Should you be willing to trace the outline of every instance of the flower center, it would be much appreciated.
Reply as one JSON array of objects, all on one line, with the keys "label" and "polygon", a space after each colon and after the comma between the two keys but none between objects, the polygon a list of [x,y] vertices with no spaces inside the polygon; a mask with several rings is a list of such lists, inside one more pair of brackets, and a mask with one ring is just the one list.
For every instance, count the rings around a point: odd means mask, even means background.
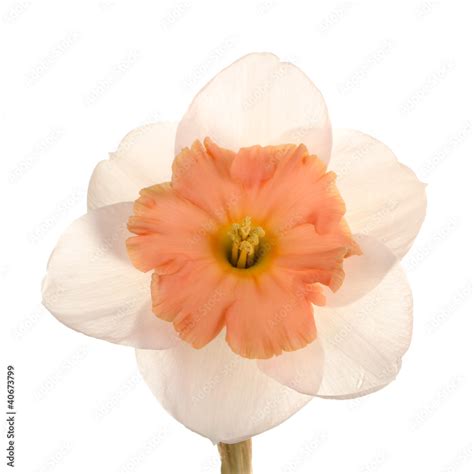
[{"label": "flower center", "polygon": [[251,223],[251,218],[247,216],[243,219],[242,223],[233,223],[231,229],[228,233],[232,244],[229,257],[229,261],[234,267],[242,269],[251,267],[258,261],[259,255],[259,245],[262,237],[266,234],[262,227],[254,227]]}]

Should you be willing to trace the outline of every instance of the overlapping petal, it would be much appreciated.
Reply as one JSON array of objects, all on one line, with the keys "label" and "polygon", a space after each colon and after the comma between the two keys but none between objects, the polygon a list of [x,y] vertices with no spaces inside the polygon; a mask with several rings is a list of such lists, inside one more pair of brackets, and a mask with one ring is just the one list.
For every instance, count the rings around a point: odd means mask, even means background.
[{"label": "overlapping petal", "polygon": [[334,307],[345,306],[356,301],[374,289],[383,279],[393,266],[398,263],[398,259],[388,247],[373,237],[356,234],[354,240],[361,251],[360,254],[344,260],[343,268],[344,276],[344,283],[338,288],[336,292],[326,292],[326,307]]},{"label": "overlapping petal", "polygon": [[161,349],[170,347],[178,342],[173,328],[170,324],[160,320],[151,312],[150,275],[139,272],[131,265],[126,252],[125,239],[130,235],[126,228],[126,221],[132,210],[132,203],[122,203],[104,207],[92,211],[72,223],[61,237],[49,260],[47,274],[43,283],[43,304],[58,320],[75,330],[94,337],[117,343],[148,349]]},{"label": "overlapping petal", "polygon": [[276,426],[301,409],[312,398],[301,394],[275,381],[261,372],[257,367],[255,361],[243,358],[233,353],[225,342],[221,335],[199,351],[184,342],[171,349],[164,351],[136,351],[139,368],[146,382],[155,396],[169,413],[188,428],[210,439],[214,442],[236,443]]},{"label": "overlapping petal", "polygon": [[[336,307],[316,307],[314,311],[318,336],[315,341],[304,348],[293,353],[285,353],[271,360],[271,366],[265,362],[259,362],[259,366],[263,371],[277,380],[303,393],[330,398],[351,398],[370,393],[381,388],[394,380],[401,366],[401,359],[410,344],[412,331],[412,300],[410,288],[402,269],[398,264],[394,262],[377,286],[347,305]],[[304,377],[296,377],[292,371],[296,364]],[[363,275],[348,275],[346,285],[351,285],[350,276],[363,279]]]},{"label": "overlapping petal", "polygon": [[255,53],[243,57],[224,69],[207,84],[196,96],[178,126],[175,153],[179,154],[183,148],[188,147],[197,139],[202,141],[208,136],[221,146],[236,151],[243,147],[259,144],[264,145],[278,145],[282,143],[305,143],[310,152],[327,163],[331,148],[331,129],[326,105],[320,92],[312,82],[302,71],[292,64],[280,61],[275,55],[268,53]]},{"label": "overlapping petal", "polygon": [[410,345],[412,333],[412,313],[413,309],[411,289],[401,266],[395,263],[384,278],[374,289],[358,300],[346,306],[336,308],[322,307],[315,310],[315,318],[325,356],[323,378],[317,395],[334,398],[352,398],[380,388],[394,380],[400,369],[402,357]]},{"label": "overlapping petal", "polygon": [[259,369],[269,376],[282,384],[303,394],[314,395],[318,393],[323,378],[324,366],[324,353],[320,337],[315,337],[317,338],[303,349],[284,353],[282,355],[262,360],[257,361]]},{"label": "overlapping petal", "polygon": [[419,231],[425,216],[426,208],[425,184],[418,180],[412,170],[400,163],[390,149],[379,141],[361,132],[350,130],[335,130],[333,150],[331,156],[330,168],[338,175],[338,187],[346,205],[346,218],[352,232],[373,236],[389,247],[399,259],[406,254]]},{"label": "overlapping petal", "polygon": [[103,206],[121,202],[133,201],[137,198],[139,189],[170,180],[171,176],[171,166],[174,156],[174,146],[177,124],[169,122],[161,122],[148,124],[133,130],[125,136],[114,153],[110,153],[110,159],[99,162],[95,168],[91,177],[88,190],[88,208],[93,209]]}]

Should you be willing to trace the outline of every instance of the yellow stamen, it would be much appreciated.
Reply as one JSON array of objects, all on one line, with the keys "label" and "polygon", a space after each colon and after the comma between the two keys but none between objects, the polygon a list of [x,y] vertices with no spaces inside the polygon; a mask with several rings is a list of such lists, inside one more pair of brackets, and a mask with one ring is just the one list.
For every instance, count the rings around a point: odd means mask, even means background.
[{"label": "yellow stamen", "polygon": [[246,240],[249,234],[252,229],[251,224],[251,218],[247,216],[240,225],[236,224],[239,226],[239,233],[242,239],[242,240]]},{"label": "yellow stamen", "polygon": [[240,253],[238,259],[237,264],[237,268],[246,268],[247,266],[247,258],[249,255],[252,250],[253,252],[252,245],[245,241],[243,242],[242,242],[239,248]]},{"label": "yellow stamen", "polygon": [[251,222],[251,218],[247,216],[243,220],[241,224],[234,223],[229,234],[230,239],[232,243],[230,259],[230,262],[233,266],[241,269],[248,268],[255,264],[255,258],[261,238],[266,234],[261,227],[252,227]]},{"label": "yellow stamen", "polygon": [[232,246],[231,260],[232,264],[238,260],[239,256],[239,244],[236,242],[234,242]]}]

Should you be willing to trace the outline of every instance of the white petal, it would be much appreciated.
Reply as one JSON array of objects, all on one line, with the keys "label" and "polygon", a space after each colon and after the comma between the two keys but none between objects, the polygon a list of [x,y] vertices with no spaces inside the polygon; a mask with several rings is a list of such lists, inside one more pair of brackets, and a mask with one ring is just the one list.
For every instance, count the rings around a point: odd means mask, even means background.
[{"label": "white petal", "polygon": [[318,336],[315,341],[302,349],[290,352],[285,352],[278,356],[258,361],[258,367],[265,373],[279,382],[301,393],[310,395],[317,394],[322,380],[324,364],[324,354],[319,336]]},{"label": "white petal", "polygon": [[306,75],[293,64],[281,62],[275,55],[268,53],[254,53],[243,57],[226,68],[210,81],[197,95],[179,124],[176,139],[176,154],[197,139],[203,140],[208,135],[220,146],[236,151],[240,148],[257,144],[264,145],[274,145],[284,143],[304,143],[311,153],[317,154],[324,161],[328,162],[331,146],[331,129],[326,105],[320,92]]},{"label": "white petal", "polygon": [[133,201],[138,197],[138,193],[141,188],[171,180],[171,165],[174,158],[174,145],[177,123],[152,123],[136,129],[127,134],[121,142],[116,152],[110,154],[110,159],[99,162],[94,170],[89,184],[88,195],[88,208],[93,209],[118,202]]},{"label": "white petal", "polygon": [[140,371],[151,390],[167,411],[180,422],[190,429],[216,442],[235,443],[267,430],[279,424],[303,407],[312,397],[300,394],[274,381],[259,370],[254,360],[245,359],[235,354],[230,350],[222,334],[204,348],[197,350],[184,343],[166,351],[136,351]]},{"label": "white petal", "polygon": [[424,183],[420,182],[410,169],[399,162],[393,153],[387,146],[375,139],[358,131],[348,130],[334,130],[333,145],[330,167],[338,175],[337,184],[347,208],[346,218],[353,233],[357,233],[370,235],[385,243],[400,259],[408,251],[419,230],[424,219],[426,208],[426,196]]},{"label": "white petal", "polygon": [[412,301],[411,290],[401,267],[395,263],[380,283],[371,292],[349,305],[337,308],[315,307],[316,325],[324,353],[324,364],[323,377],[317,395],[332,398],[351,398],[370,393],[385,386],[395,378],[400,368],[401,358],[408,348],[411,340],[412,330]]},{"label": "white petal", "polygon": [[343,266],[345,277],[342,286],[334,293],[330,291],[326,291],[326,307],[333,307],[344,306],[355,301],[369,292],[378,285],[383,278],[398,261],[397,257],[382,243],[375,238],[358,234],[354,234],[354,238],[363,252],[362,255],[354,255],[344,260]]},{"label": "white petal", "polygon": [[177,343],[177,337],[171,324],[158,319],[151,311],[150,274],[145,274],[135,269],[128,260],[125,243],[126,238],[131,235],[126,228],[127,219],[132,213],[132,203],[122,203],[104,207],[92,211],[73,222],[61,237],[49,260],[47,273],[43,283],[43,304],[56,318],[69,327],[90,336],[118,343],[146,349],[161,349],[173,346]]}]

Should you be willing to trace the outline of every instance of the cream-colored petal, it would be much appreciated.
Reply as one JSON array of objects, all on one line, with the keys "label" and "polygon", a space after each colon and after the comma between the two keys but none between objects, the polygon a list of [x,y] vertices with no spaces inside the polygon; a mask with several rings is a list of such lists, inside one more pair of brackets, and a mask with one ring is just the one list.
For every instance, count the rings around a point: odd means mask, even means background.
[{"label": "cream-colored petal", "polygon": [[411,292],[401,267],[395,264],[391,268],[382,281],[369,293],[352,304],[338,308],[314,307],[316,323],[318,334],[316,340],[304,348],[294,352],[289,352],[268,361],[259,361],[259,368],[278,381],[302,393],[328,398],[346,399],[362,396],[377,391],[393,381],[400,369],[402,357],[410,344],[412,329],[412,305]]},{"label": "cream-colored petal", "polygon": [[258,361],[258,367],[265,373],[279,382],[301,393],[310,395],[318,393],[319,388],[322,380],[324,367],[324,354],[319,336],[305,348],[298,350],[284,353],[269,359],[262,359]]},{"label": "cream-colored petal", "polygon": [[373,392],[394,380],[400,368],[402,357],[408,348],[411,340],[412,330],[412,297],[409,284],[402,269],[398,264],[394,264],[380,283],[370,292],[347,306],[335,308],[325,307],[315,307],[315,316],[318,333],[324,352],[324,363],[323,376],[317,395],[332,398],[351,398]]},{"label": "cream-colored petal", "polygon": [[177,124],[164,122],[149,124],[133,130],[125,136],[119,145],[116,152],[110,154],[110,159],[99,162],[94,170],[90,180],[88,192],[88,208],[93,209],[118,202],[133,201],[138,197],[138,192],[143,188],[170,180],[171,176],[171,167],[174,157],[174,144]]},{"label": "cream-colored petal", "polygon": [[342,285],[336,292],[326,291],[326,307],[336,307],[345,306],[354,302],[375,288],[390,270],[393,265],[397,264],[398,260],[389,248],[375,238],[368,236],[355,234],[354,239],[362,251],[362,255],[354,255],[345,259],[343,264],[344,278]]},{"label": "cream-colored petal", "polygon": [[330,167],[337,175],[337,186],[346,204],[346,219],[353,233],[358,233],[373,236],[389,247],[398,258],[402,258],[409,249],[419,230],[424,219],[426,208],[425,184],[419,181],[412,170],[400,163],[390,149],[379,141],[361,132],[350,130],[334,130],[333,145],[331,156]]},{"label": "cream-colored petal", "polygon": [[92,211],[73,222],[66,230],[59,240],[49,260],[47,271],[43,284],[43,304],[56,318],[70,328],[90,336],[116,343],[149,349],[161,349],[171,347],[179,341],[171,324],[158,319],[152,312],[150,288],[151,274],[145,274],[135,269],[129,261],[124,241],[131,235],[126,228],[127,219],[132,213],[133,203],[121,203],[108,206]]},{"label": "cream-colored petal", "polygon": [[207,135],[220,146],[237,152],[240,148],[257,144],[264,145],[277,145],[283,143],[304,143],[311,154],[315,154],[324,161],[328,161],[331,148],[331,128],[326,105],[320,92],[306,75],[294,65],[279,60],[275,55],[268,53],[254,53],[243,57],[220,72],[198,93],[178,126],[176,138],[176,154],[193,143],[197,139],[203,140]]},{"label": "cream-colored petal", "polygon": [[305,405],[312,397],[300,394],[280,384],[264,374],[258,369],[255,361],[243,358],[230,351],[222,334],[204,348],[197,350],[184,343],[166,351],[136,351],[139,368],[148,386],[166,410],[183,425],[215,442],[235,443],[267,430],[281,423]]}]

